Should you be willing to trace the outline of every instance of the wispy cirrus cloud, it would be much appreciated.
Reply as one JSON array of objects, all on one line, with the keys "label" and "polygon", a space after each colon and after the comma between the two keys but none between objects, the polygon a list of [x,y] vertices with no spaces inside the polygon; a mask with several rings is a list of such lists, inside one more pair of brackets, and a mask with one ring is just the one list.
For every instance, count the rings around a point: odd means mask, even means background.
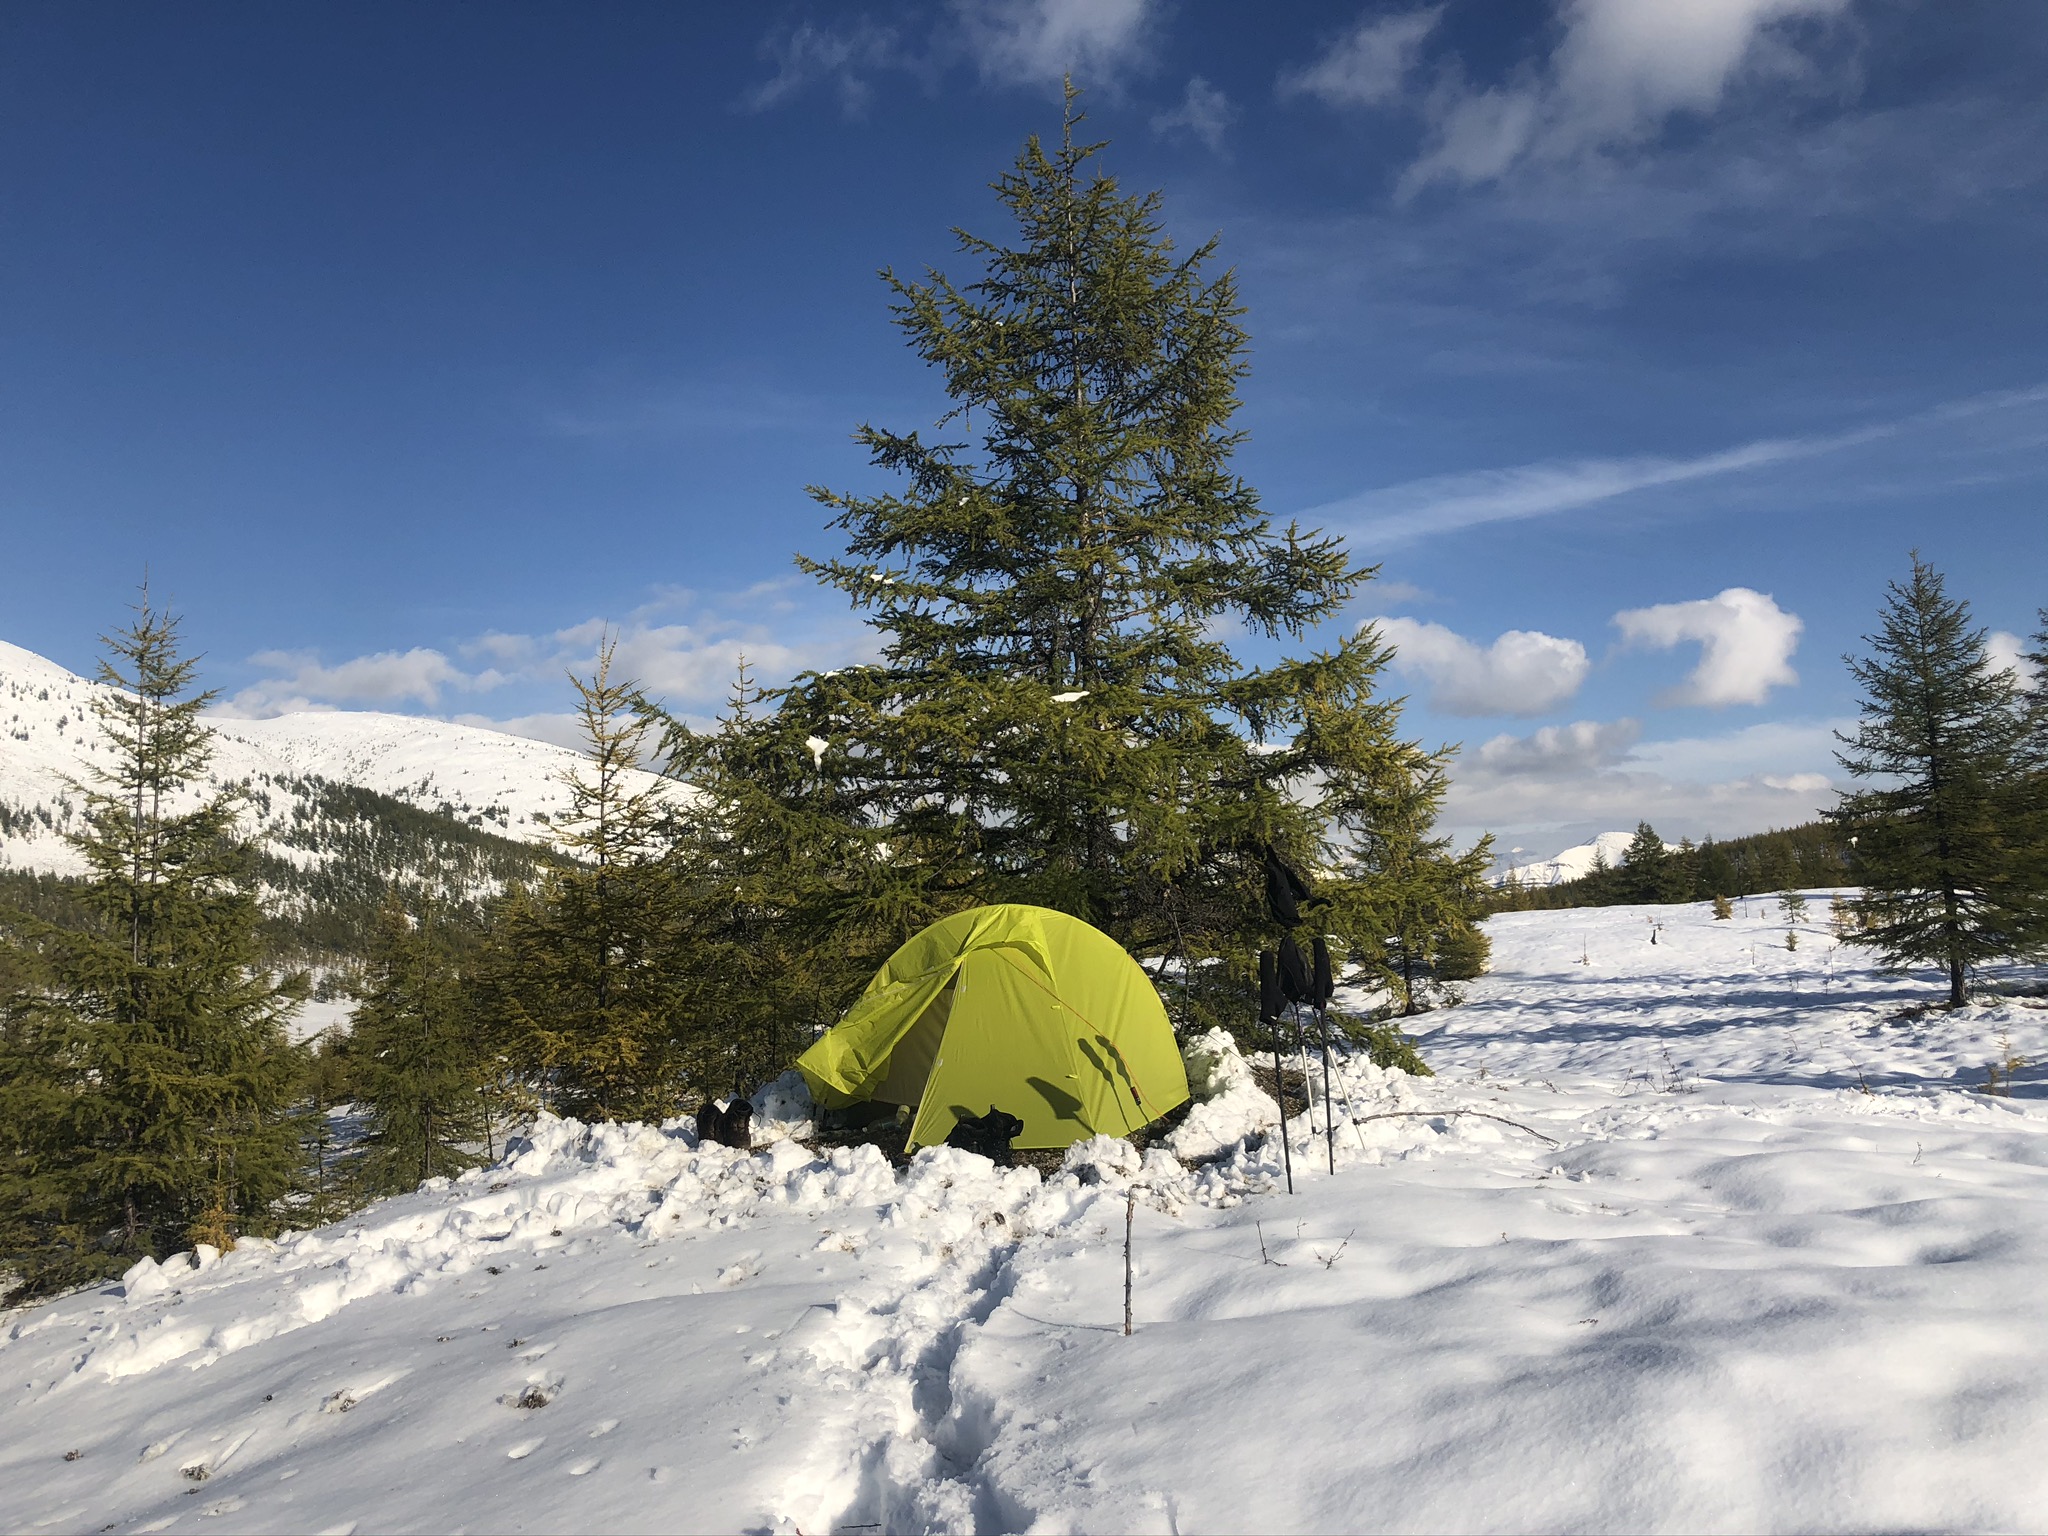
[{"label": "wispy cirrus cloud", "polygon": [[1367,12],[1350,28],[1337,35],[1311,64],[1283,70],[1276,85],[1280,97],[1310,97],[1337,108],[1385,106],[1399,100],[1424,44],[1441,19],[1444,7],[1440,5],[1381,17]]},{"label": "wispy cirrus cloud", "polygon": [[1154,115],[1150,122],[1154,133],[1167,137],[1188,135],[1203,143],[1214,153],[1222,153],[1226,133],[1239,114],[1225,93],[1198,74],[1189,80],[1181,103],[1174,108]]},{"label": "wispy cirrus cloud", "polygon": [[[1115,93],[1126,76],[1149,69],[1161,6],[1157,0],[952,0],[935,20],[917,32],[864,15],[840,15],[828,22],[807,20],[767,35],[759,51],[774,67],[772,74],[740,94],[739,107],[753,113],[778,108],[816,89],[832,92],[849,118],[864,115],[874,98],[877,79],[885,75],[909,76],[930,85],[954,68],[970,68],[987,84],[1031,88],[1057,87],[1069,73],[1086,86]],[[1191,89],[1189,104],[1206,108],[1197,131],[1216,131],[1216,102],[1196,99]]]},{"label": "wispy cirrus cloud", "polygon": [[1764,439],[1692,457],[1643,456],[1570,459],[1429,477],[1321,504],[1296,514],[1303,523],[1334,528],[1360,540],[1388,546],[1486,524],[1542,517],[1583,509],[1651,490],[1741,475],[1846,451],[1914,431],[2048,403],[2048,384],[1954,400],[1905,417],[1826,435]]}]

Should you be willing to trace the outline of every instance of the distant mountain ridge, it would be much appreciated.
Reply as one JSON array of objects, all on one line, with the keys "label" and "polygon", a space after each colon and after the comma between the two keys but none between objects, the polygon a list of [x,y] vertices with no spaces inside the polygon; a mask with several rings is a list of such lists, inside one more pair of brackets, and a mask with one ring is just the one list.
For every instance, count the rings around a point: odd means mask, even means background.
[{"label": "distant mountain ridge", "polygon": [[1624,831],[1608,831],[1600,834],[1590,841],[1561,851],[1550,859],[1519,863],[1510,862],[1497,867],[1492,877],[1495,884],[1504,884],[1511,873],[1524,888],[1546,888],[1581,878],[1603,863],[1610,868],[1621,866],[1634,833]]},{"label": "distant mountain ridge", "polygon": [[[571,807],[567,778],[581,760],[577,753],[549,743],[437,720],[367,711],[300,712],[261,720],[207,717],[216,745],[208,776],[214,784],[274,784],[310,780],[357,787],[516,841],[550,845],[553,823]],[[61,836],[79,812],[67,779],[87,779],[99,745],[91,702],[102,686],[18,646],[0,642],[0,867],[75,874],[81,867]],[[280,841],[283,830],[271,815],[251,831],[265,844]]]},{"label": "distant mountain ridge", "polygon": [[[287,715],[265,720],[207,718],[215,739],[210,786],[240,785],[246,790],[245,830],[254,845],[277,957],[331,966],[358,954],[376,905],[389,893],[427,895],[470,908],[515,881],[532,881],[554,857],[553,825],[572,808],[567,779],[582,759],[560,746],[469,726],[383,713],[335,711]],[[22,881],[36,875],[80,876],[85,865],[63,836],[79,827],[83,806],[72,781],[88,782],[102,748],[91,703],[103,687],[18,646],[0,642],[0,877],[19,901],[59,899]]]}]

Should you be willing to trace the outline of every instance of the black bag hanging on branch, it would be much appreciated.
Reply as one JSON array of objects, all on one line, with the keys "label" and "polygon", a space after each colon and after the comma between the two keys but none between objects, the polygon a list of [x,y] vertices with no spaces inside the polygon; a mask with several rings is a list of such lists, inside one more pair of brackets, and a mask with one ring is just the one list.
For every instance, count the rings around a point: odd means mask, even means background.
[{"label": "black bag hanging on branch", "polygon": [[1313,982],[1313,1004],[1320,1011],[1325,1010],[1334,995],[1334,972],[1326,938],[1320,934],[1313,939],[1312,952]]},{"label": "black bag hanging on branch", "polygon": [[1297,926],[1300,921],[1299,904],[1311,898],[1311,888],[1305,878],[1289,864],[1269,844],[1264,853],[1265,892],[1269,914],[1274,922],[1285,928]]}]

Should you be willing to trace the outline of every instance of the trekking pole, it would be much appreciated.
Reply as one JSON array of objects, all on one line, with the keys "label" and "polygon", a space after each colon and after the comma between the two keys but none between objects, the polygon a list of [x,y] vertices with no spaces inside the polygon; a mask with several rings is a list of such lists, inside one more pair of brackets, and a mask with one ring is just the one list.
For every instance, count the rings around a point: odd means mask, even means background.
[{"label": "trekking pole", "polygon": [[1274,1095],[1278,1114],[1288,1192],[1294,1192],[1282,1070],[1283,1039],[1280,1020],[1285,1006],[1279,979],[1277,955],[1270,948],[1259,953],[1260,1000],[1259,1009],[1260,1022],[1270,1028],[1275,1080]]},{"label": "trekking pole", "polygon": [[1325,1009],[1318,1005],[1315,1011],[1319,1029],[1324,1075],[1324,1090],[1326,1125],[1325,1130],[1330,1173],[1335,1174],[1334,1144],[1335,1140],[1334,1117],[1331,1100],[1332,1061],[1329,1038],[1327,1015]]},{"label": "trekking pole", "polygon": [[1275,1095],[1279,1113],[1279,1132],[1282,1145],[1288,1192],[1292,1194],[1294,1190],[1291,1163],[1291,1150],[1288,1133],[1284,1086],[1282,1074],[1282,1039],[1279,1023],[1276,1019],[1273,1023],[1273,1054],[1275,1077]]},{"label": "trekking pole", "polygon": [[1313,1088],[1305,1045],[1305,1034],[1300,1021],[1299,1004],[1294,1004],[1292,1008],[1297,1044],[1297,1050],[1303,1076],[1306,1111],[1311,1137],[1316,1133],[1313,1118]]}]

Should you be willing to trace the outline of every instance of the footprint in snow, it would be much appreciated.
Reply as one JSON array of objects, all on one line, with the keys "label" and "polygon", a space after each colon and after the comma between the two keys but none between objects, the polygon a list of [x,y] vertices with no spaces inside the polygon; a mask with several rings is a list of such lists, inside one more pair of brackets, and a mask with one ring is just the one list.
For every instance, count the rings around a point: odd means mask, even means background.
[{"label": "footprint in snow", "polygon": [[575,1477],[580,1477],[598,1469],[602,1464],[601,1458],[582,1458],[566,1468],[569,1475]]},{"label": "footprint in snow", "polygon": [[608,1434],[617,1428],[621,1421],[615,1418],[600,1421],[589,1432],[589,1438],[597,1438]]},{"label": "footprint in snow", "polygon": [[546,1437],[542,1436],[517,1442],[506,1450],[507,1459],[518,1460],[528,1457],[545,1443]]}]

